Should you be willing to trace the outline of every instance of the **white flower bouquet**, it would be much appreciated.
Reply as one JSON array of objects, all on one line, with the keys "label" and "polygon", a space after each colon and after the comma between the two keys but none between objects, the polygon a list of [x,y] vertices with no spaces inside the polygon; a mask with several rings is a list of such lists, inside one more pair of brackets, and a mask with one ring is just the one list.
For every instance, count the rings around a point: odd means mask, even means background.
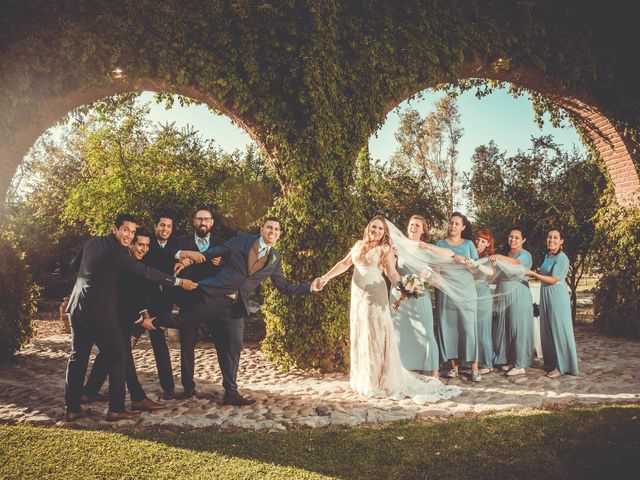
[{"label": "white flower bouquet", "polygon": [[425,284],[426,280],[430,277],[432,272],[430,268],[426,268],[420,275],[410,274],[404,276],[400,278],[396,287],[400,292],[400,297],[396,300],[392,306],[393,310],[397,310],[402,302],[409,298],[418,298],[424,296],[427,291],[427,288]]}]

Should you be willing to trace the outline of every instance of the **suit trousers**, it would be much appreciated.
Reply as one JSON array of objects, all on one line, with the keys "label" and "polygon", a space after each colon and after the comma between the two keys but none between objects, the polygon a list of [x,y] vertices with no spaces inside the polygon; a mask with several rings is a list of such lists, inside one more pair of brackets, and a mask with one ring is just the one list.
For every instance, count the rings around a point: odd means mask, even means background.
[{"label": "suit trousers", "polygon": [[245,321],[244,317],[235,318],[234,302],[226,297],[210,298],[204,303],[197,306],[193,312],[196,324],[204,322],[212,333],[217,354],[218,361],[223,378],[223,387],[226,393],[233,393],[237,391],[237,374],[242,350]]},{"label": "suit trousers", "polygon": [[[176,328],[176,322],[167,321],[173,317],[170,310],[168,310],[158,315],[154,323],[156,329],[148,332],[152,347],[156,364],[156,368],[161,388],[166,392],[174,392],[175,386],[171,362],[170,355],[164,331],[158,327],[165,326],[172,328]],[[144,334],[145,329],[136,325],[133,329],[133,335],[138,339]]]},{"label": "suit trousers", "polygon": [[[125,374],[125,382],[130,394],[131,401],[137,402],[147,398],[143,388],[138,378],[131,349],[131,328],[121,326],[122,337],[127,359]],[[83,393],[88,396],[93,397],[97,396],[105,381],[109,372],[109,366],[105,355],[100,351],[95,359],[88,379],[83,389]],[[110,385],[109,391],[112,389]]]},{"label": "suit trousers", "polygon": [[195,366],[195,348],[198,340],[197,335],[198,333],[199,319],[195,314],[194,310],[190,309],[182,308],[180,314],[180,326],[179,330],[180,334],[181,370],[181,382],[185,391],[189,391],[195,388],[194,374]]},{"label": "suit trousers", "polygon": [[125,395],[125,373],[127,361],[127,356],[120,327],[117,322],[107,322],[103,324],[94,324],[89,321],[71,318],[72,340],[71,353],[67,366],[65,382],[65,404],[67,412],[80,412],[82,388],[92,347],[97,344],[99,352],[103,354],[107,367],[110,385],[109,392],[109,410],[115,412],[124,411]]}]

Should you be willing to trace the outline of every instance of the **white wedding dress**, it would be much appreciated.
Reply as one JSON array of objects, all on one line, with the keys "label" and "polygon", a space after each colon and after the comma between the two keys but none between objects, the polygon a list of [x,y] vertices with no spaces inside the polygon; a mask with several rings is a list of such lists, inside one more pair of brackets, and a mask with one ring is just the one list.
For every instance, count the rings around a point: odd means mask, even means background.
[{"label": "white wedding dress", "polygon": [[446,386],[437,378],[420,376],[403,368],[397,347],[388,298],[389,294],[380,263],[381,247],[377,247],[366,253],[364,261],[358,259],[362,242],[360,241],[350,250],[354,268],[351,289],[350,327],[350,385],[352,389],[367,397],[388,397],[399,400],[409,397],[417,404],[431,403],[459,395],[461,391],[458,387]]}]

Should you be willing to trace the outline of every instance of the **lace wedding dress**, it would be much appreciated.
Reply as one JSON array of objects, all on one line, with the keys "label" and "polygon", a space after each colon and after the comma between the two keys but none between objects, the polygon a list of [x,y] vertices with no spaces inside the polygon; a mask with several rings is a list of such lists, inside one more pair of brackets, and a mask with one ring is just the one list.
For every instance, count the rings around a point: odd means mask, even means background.
[{"label": "lace wedding dress", "polygon": [[366,397],[388,397],[399,400],[409,397],[416,403],[422,404],[435,402],[461,394],[459,388],[446,386],[436,378],[420,376],[403,368],[395,338],[388,298],[389,294],[380,262],[383,247],[377,247],[366,253],[364,261],[358,258],[362,242],[357,242],[350,252],[354,267],[351,289],[350,327],[351,364],[350,371],[350,387]]}]

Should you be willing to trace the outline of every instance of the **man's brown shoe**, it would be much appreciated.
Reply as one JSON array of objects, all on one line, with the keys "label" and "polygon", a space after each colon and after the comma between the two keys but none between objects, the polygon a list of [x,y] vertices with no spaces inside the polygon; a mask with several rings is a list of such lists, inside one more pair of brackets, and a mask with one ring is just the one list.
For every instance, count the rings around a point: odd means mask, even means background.
[{"label": "man's brown shoe", "polygon": [[180,399],[178,400],[187,399],[193,397],[196,395],[196,391],[194,387],[193,389],[188,390],[184,390],[175,394],[175,399]]},{"label": "man's brown shoe", "polygon": [[88,417],[91,413],[91,410],[82,410],[78,412],[65,412],[64,417],[65,422],[70,422],[78,420],[84,418]]},{"label": "man's brown shoe", "polygon": [[145,398],[139,401],[131,401],[131,410],[150,411],[159,410],[165,408],[165,405],[159,403],[152,400],[148,398]]},{"label": "man's brown shoe", "polygon": [[226,392],[223,398],[223,405],[230,405],[241,406],[252,405],[256,403],[256,400],[246,398],[241,395],[237,392],[227,394]]},{"label": "man's brown shoe", "polygon": [[166,391],[163,390],[161,394],[160,393],[160,398],[164,400],[171,400],[176,398],[176,394],[174,390]]},{"label": "man's brown shoe", "polygon": [[126,411],[116,412],[108,411],[106,416],[106,420],[111,422],[112,421],[129,420],[136,419],[141,416],[141,412],[133,412],[124,410]]}]

